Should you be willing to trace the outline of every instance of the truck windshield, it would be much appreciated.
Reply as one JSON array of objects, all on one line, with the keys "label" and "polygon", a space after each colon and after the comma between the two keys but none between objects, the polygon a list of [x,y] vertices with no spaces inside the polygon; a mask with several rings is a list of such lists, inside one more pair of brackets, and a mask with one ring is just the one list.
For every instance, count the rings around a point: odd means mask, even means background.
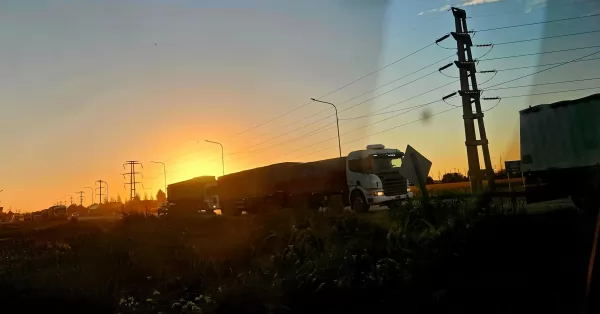
[{"label": "truck windshield", "polygon": [[391,170],[397,168],[401,167],[401,159],[400,157],[396,157],[380,156],[382,157],[376,156],[372,156],[371,160],[371,164],[372,172],[375,173]]}]

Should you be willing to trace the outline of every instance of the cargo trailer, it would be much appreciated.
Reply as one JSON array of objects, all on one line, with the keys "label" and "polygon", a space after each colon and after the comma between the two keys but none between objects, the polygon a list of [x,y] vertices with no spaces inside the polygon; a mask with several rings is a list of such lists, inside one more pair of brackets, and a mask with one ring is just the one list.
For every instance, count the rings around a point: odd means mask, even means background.
[{"label": "cargo trailer", "polygon": [[597,211],[600,206],[600,94],[595,94],[584,98],[534,106],[520,111],[520,135],[521,165],[525,182],[525,191],[528,204],[532,203],[570,197],[576,206],[587,211]]},{"label": "cargo trailer", "polygon": [[399,172],[401,162],[404,154],[396,149],[390,149],[381,144],[367,145],[366,150],[353,151],[347,157],[343,157],[304,163],[294,162],[281,163],[225,175],[217,179],[217,192],[221,210],[226,215],[238,215],[243,211],[250,213],[257,213],[270,208],[279,209],[299,204],[314,208],[327,205],[333,195],[341,195],[344,206],[350,206],[354,210],[360,212],[368,211],[371,205],[386,205],[393,202],[412,197],[412,193],[408,188],[408,181]]},{"label": "cargo trailer", "polygon": [[213,176],[203,176],[171,184],[167,186],[167,203],[170,206],[165,206],[164,211],[170,215],[196,213],[201,210],[213,211],[218,205],[218,200],[211,194],[212,190],[211,187],[216,186],[216,178]]}]

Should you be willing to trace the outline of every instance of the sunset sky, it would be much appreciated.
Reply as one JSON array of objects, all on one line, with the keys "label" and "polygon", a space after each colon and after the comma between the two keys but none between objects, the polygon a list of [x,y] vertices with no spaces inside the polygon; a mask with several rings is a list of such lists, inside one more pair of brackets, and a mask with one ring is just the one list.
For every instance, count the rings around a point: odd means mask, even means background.
[{"label": "sunset sky", "polygon": [[[336,157],[338,152],[333,109],[317,102],[298,107],[327,94],[430,43],[453,30],[454,22],[449,6],[461,5],[471,17],[468,28],[478,30],[600,13],[599,0],[261,0],[105,0],[41,1],[5,0],[0,3],[0,70],[0,119],[0,206],[25,211],[40,210],[83,190],[89,206],[89,187],[99,178],[109,183],[109,196],[128,198],[122,165],[127,159],[143,162],[140,194],[155,194],[163,185],[162,165],[150,163],[151,159],[166,163],[168,184],[197,176],[221,174],[220,146],[204,142],[205,138],[225,145],[225,173],[286,161],[307,161]],[[462,111],[456,109],[422,122],[406,124],[422,117],[426,109],[433,114],[453,107],[440,102],[390,119],[399,112],[350,120],[345,119],[429,103],[459,89],[458,82],[410,100],[404,100],[457,79],[456,67],[437,73],[369,101],[365,101],[429,73],[453,60],[453,50],[434,45],[322,99],[338,104],[343,154],[376,142],[403,150],[408,143],[433,161],[432,176],[456,169],[463,171],[467,166]],[[500,72],[488,82],[491,74],[478,74],[482,89],[546,68],[534,66],[572,60],[600,50],[599,32],[537,41],[497,45],[482,59],[592,46],[588,49],[479,62],[478,70],[523,68]],[[598,92],[600,89],[505,99],[485,117],[493,164],[498,168],[501,154],[503,159],[518,159],[518,111],[530,105],[580,97]],[[600,30],[600,16],[590,18],[475,33],[475,44],[500,43],[596,30]],[[574,63],[495,87],[496,88],[600,77],[600,59]],[[485,97],[503,97],[600,86],[600,79],[571,83],[485,91]],[[435,65],[374,91],[367,92],[436,61]],[[484,55],[490,48],[473,48],[475,58]],[[451,37],[439,45],[448,48],[456,46]],[[495,105],[496,101],[485,101],[484,110]],[[461,101],[456,97],[447,101],[457,106]]]}]

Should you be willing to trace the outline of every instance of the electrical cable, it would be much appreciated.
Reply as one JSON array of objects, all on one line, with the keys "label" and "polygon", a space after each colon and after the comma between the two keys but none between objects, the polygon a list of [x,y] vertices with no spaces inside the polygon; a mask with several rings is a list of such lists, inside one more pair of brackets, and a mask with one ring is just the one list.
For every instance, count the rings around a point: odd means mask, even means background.
[{"label": "electrical cable", "polygon": [[564,52],[580,50],[596,48],[600,48],[600,45],[593,45],[595,46],[591,46],[572,48],[564,49],[549,51],[540,52],[515,55],[499,57],[482,59],[475,59],[480,62],[487,61],[505,59],[522,57],[538,55],[545,54],[557,53]]},{"label": "electrical cable", "polygon": [[600,16],[600,12],[596,14],[592,14],[583,16],[576,17],[572,17],[559,19],[537,22],[522,24],[499,27],[484,29],[476,30],[476,32],[482,32],[498,30],[513,28],[529,26],[543,24],[558,22],[586,18],[598,16]]},{"label": "electrical cable", "polygon": [[600,30],[595,30],[591,31],[588,31],[575,33],[559,35],[550,36],[521,40],[505,42],[497,43],[494,45],[502,45],[518,43],[534,41],[541,40],[557,38],[573,36],[595,33],[600,32]]},{"label": "electrical cable", "polygon": [[[335,116],[336,115],[332,114],[299,127],[274,137],[272,137],[263,141],[245,148],[243,152],[237,152],[231,154],[237,154],[246,153],[246,150],[263,144],[273,140],[284,136],[300,130],[319,122]],[[339,113],[344,112],[381,96],[388,94],[401,88],[409,85],[413,83],[429,76],[437,72],[436,70],[422,76],[413,80],[396,87],[385,92],[372,97],[368,99],[343,109],[339,111]],[[439,62],[449,58],[453,56],[454,54],[446,57],[412,72],[400,78],[396,79],[381,86],[372,90],[373,91],[378,89],[391,83],[399,80],[408,76],[416,73]],[[328,108],[304,118],[288,125],[294,124],[300,121],[300,122],[324,112],[331,110]],[[368,93],[364,93],[362,94],[351,98],[342,103],[343,104],[366,94]]]},{"label": "electrical cable", "polygon": [[[436,43],[431,43],[410,53],[384,66],[362,76],[342,86],[319,97],[319,99],[324,98],[335,93],[364,79],[397,63],[430,47]],[[276,120],[291,113],[300,109],[314,102],[311,101],[297,107],[289,111],[283,113],[279,115],[264,122],[258,124],[236,134],[237,136],[259,127]]]},{"label": "electrical cable", "polygon": [[540,86],[551,85],[578,82],[596,80],[600,80],[600,77],[593,77],[595,78],[577,79],[564,81],[554,82],[541,83],[524,85],[506,87],[492,88],[486,88],[485,91],[498,90],[510,89],[519,88],[529,87]]},{"label": "electrical cable", "polygon": [[559,64],[545,69],[541,70],[522,76],[494,85],[487,87],[488,89],[514,81],[527,77],[543,72],[554,69],[558,67],[563,66],[567,64],[575,62],[578,60],[580,60],[596,54],[600,53],[600,50],[593,53],[586,55],[582,57],[578,58],[565,62]]},{"label": "electrical cable", "polygon": [[[517,67],[511,68],[501,69],[495,70],[498,71],[506,71],[519,70],[523,69],[540,67],[549,66],[553,65],[562,64],[562,62],[555,62],[553,63],[549,63],[545,64],[528,66]],[[593,58],[587,59],[574,61],[573,63],[589,61],[600,60],[600,57],[595,57],[597,58]]]}]

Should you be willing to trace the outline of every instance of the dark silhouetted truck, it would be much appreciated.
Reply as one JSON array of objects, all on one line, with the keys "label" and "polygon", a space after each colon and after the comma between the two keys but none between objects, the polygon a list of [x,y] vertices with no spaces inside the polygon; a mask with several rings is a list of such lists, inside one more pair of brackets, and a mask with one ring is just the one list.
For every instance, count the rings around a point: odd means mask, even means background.
[{"label": "dark silhouetted truck", "polygon": [[525,191],[528,204],[532,203],[570,197],[575,205],[582,210],[596,212],[600,206],[600,94],[595,94],[584,98],[534,106],[520,111],[520,131],[521,165],[525,182]]},{"label": "dark silhouetted truck", "polygon": [[404,154],[397,149],[387,148],[380,144],[372,144],[365,149],[350,152],[348,156],[310,162],[285,162],[225,175],[217,179],[217,192],[221,210],[224,215],[238,215],[243,211],[250,213],[258,213],[267,210],[295,207],[314,208],[327,207],[333,196],[341,196],[341,205],[348,206],[358,212],[368,211],[371,205],[387,205],[393,202],[412,197],[412,192],[409,191],[407,179],[401,175],[399,169]]},{"label": "dark silhouetted truck", "polygon": [[165,214],[174,215],[185,215],[193,213],[197,213],[202,210],[207,211],[211,211],[218,206],[218,200],[213,194],[214,188],[216,185],[216,180],[214,176],[203,176],[171,184],[167,186],[167,202],[168,206],[160,209],[166,211]]}]

